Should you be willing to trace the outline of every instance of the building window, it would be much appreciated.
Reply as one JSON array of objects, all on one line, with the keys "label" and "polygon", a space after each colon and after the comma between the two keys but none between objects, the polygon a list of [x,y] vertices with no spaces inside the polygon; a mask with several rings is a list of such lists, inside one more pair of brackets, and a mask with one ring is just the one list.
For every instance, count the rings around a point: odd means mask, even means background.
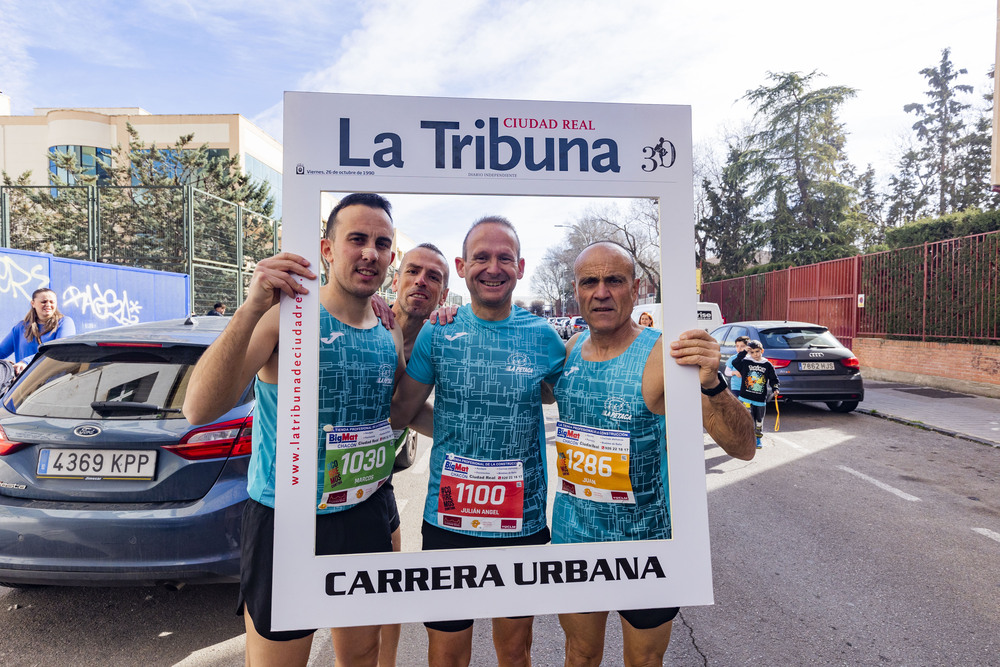
[{"label": "building window", "polygon": [[106,148],[88,146],[68,145],[58,145],[49,148],[50,157],[49,164],[50,173],[59,181],[67,185],[75,185],[76,177],[66,169],[58,166],[55,160],[57,153],[68,153],[74,157],[76,164],[80,166],[81,170],[84,175],[96,176],[98,183],[102,185],[108,183],[108,174],[107,169],[111,164],[111,150]]},{"label": "building window", "polygon": [[245,173],[258,182],[267,182],[270,186],[270,194],[274,199],[275,202],[273,216],[276,219],[280,219],[282,214],[282,174],[247,153],[245,156]]}]

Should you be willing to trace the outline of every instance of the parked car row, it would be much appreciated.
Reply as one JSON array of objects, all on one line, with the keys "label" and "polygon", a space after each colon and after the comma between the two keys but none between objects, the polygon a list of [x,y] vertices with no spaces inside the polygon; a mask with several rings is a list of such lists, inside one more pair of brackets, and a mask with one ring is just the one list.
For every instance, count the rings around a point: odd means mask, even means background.
[{"label": "parked car row", "polygon": [[584,318],[580,316],[574,316],[570,317],[551,317],[547,318],[549,323],[564,340],[567,340],[576,334],[588,328]]}]

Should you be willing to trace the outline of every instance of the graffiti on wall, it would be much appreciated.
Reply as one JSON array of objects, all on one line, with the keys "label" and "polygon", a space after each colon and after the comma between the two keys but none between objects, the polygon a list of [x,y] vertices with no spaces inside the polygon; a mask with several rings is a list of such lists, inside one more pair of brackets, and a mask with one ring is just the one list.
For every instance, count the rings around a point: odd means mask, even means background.
[{"label": "graffiti on wall", "polygon": [[17,263],[14,256],[4,255],[0,257],[0,294],[10,294],[12,299],[30,301],[32,292],[36,289],[47,286],[49,282],[48,269],[45,263],[40,262],[26,269]]},{"label": "graffiti on wall", "polygon": [[62,296],[62,304],[66,306],[74,306],[78,308],[86,315],[88,307],[95,317],[102,320],[112,320],[119,325],[134,324],[140,321],[139,314],[143,306],[136,300],[130,300],[126,291],[122,290],[121,297],[112,289],[102,290],[97,282],[88,285],[82,290],[75,286],[68,286]]}]

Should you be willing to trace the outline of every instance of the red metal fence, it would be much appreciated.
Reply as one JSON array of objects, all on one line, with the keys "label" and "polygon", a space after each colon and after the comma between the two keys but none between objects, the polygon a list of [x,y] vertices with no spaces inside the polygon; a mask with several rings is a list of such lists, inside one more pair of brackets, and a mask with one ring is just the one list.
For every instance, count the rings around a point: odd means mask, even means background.
[{"label": "red metal fence", "polygon": [[771,319],[813,322],[826,326],[849,347],[856,336],[891,337],[997,343],[1000,339],[1000,231],[910,247],[704,284],[702,300],[717,302],[727,321]]}]

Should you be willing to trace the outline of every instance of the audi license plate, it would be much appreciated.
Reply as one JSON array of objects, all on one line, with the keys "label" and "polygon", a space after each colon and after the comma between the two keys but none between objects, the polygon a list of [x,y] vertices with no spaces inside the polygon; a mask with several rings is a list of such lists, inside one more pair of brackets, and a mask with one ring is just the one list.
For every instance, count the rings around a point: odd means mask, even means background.
[{"label": "audi license plate", "polygon": [[71,449],[43,449],[40,454],[36,475],[43,478],[90,479],[150,480],[154,477],[156,466],[156,451],[129,450]]},{"label": "audi license plate", "polygon": [[799,370],[806,371],[830,371],[834,370],[834,362],[827,361],[823,362],[799,362]]}]

